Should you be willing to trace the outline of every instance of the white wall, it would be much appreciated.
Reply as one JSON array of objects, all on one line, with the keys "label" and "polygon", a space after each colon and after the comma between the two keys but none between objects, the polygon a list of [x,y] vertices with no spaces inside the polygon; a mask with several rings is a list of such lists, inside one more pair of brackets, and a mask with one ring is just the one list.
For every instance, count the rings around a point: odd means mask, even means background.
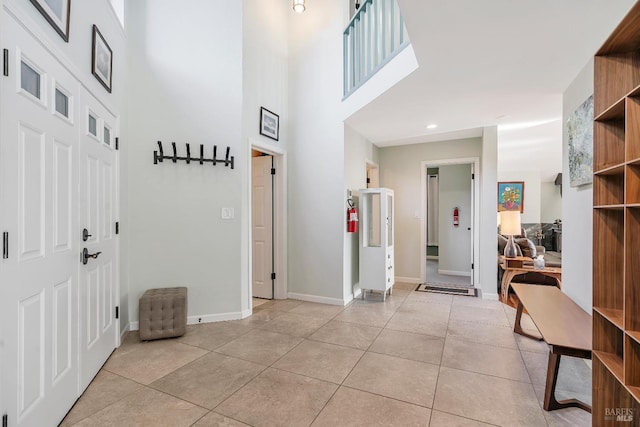
[{"label": "white wall", "polygon": [[[286,149],[288,142],[288,25],[292,10],[280,0],[243,0],[243,139],[252,138],[275,148]],[[260,110],[261,106],[279,115],[280,134],[278,142],[259,134]]]},{"label": "white wall", "polygon": [[290,60],[289,65],[289,196],[289,295],[296,298],[319,297],[318,301],[340,304],[344,302],[343,265],[345,218],[344,155],[344,131],[340,113],[342,93],[342,32],[348,18],[348,3],[342,0],[307,1],[307,10],[302,14],[296,14],[291,10],[289,41]]},{"label": "white wall", "polygon": [[500,170],[498,173],[498,182],[505,181],[509,182],[514,181],[524,181],[524,211],[521,216],[521,223],[540,223],[541,201],[541,176],[539,170],[505,171]]},{"label": "white wall", "polygon": [[[219,0],[191,0],[181,2],[178,16],[175,2],[167,0],[139,0],[126,3],[126,28],[129,40],[130,89],[128,94],[129,116],[129,171],[130,245],[129,257],[131,320],[138,321],[138,297],[148,288],[182,285],[189,288],[189,316],[203,317],[204,321],[241,316],[241,288],[248,285],[241,282],[241,229],[246,213],[242,204],[242,182],[247,167],[246,142],[242,142],[243,58],[242,30],[243,26],[242,3]],[[154,166],[152,158],[158,140],[163,140],[165,153],[170,152],[170,142],[175,141],[181,154],[186,154],[185,143],[190,142],[192,155],[199,152],[199,144],[204,144],[207,156],[211,157],[213,144],[218,144],[219,157],[229,145],[236,162],[234,170],[220,166],[165,162]],[[222,221],[220,213],[222,206],[235,209],[235,219]]]},{"label": "white wall", "polygon": [[[344,162],[345,184],[345,201],[347,196],[347,190],[351,190],[358,208],[358,190],[366,187],[366,161],[368,160],[377,164],[379,149],[349,126],[345,124],[344,131]],[[344,227],[344,290],[343,298],[346,300],[350,299],[359,292],[359,238],[358,233],[346,233],[346,221]]]},{"label": "white wall", "polygon": [[[563,283],[562,290],[586,311],[591,312],[592,302],[592,214],[593,200],[591,184],[573,188],[569,184],[568,138],[567,129],[565,124],[563,134],[563,193],[562,197],[563,243],[562,249]],[[563,94],[563,121],[566,125],[567,119],[579,105],[583,103],[593,92],[593,73],[594,63],[591,59],[576,77]]]},{"label": "white wall", "polygon": [[479,223],[480,245],[480,265],[474,273],[478,275],[481,286],[483,297],[497,299],[497,283],[496,226],[497,188],[497,126],[483,128],[482,151],[480,170],[480,192],[481,202]]},{"label": "white wall", "polygon": [[552,223],[557,219],[562,219],[562,199],[560,191],[560,186],[555,185],[554,182],[541,182],[540,187],[540,223]]},{"label": "white wall", "polygon": [[[285,156],[288,143],[288,24],[291,8],[279,0],[243,0],[243,113],[242,140],[245,150],[241,156],[250,158],[250,144],[260,144],[262,148],[271,152],[278,152]],[[276,235],[276,252],[274,256],[276,264],[276,298],[282,298],[284,292],[280,292],[281,283],[286,287],[287,271],[282,271],[280,258],[287,258],[285,244],[279,244],[278,237],[286,238],[286,207],[282,218],[276,213],[274,228]],[[241,283],[250,283],[249,274],[252,267],[250,238],[251,216],[245,215],[246,223],[242,224],[240,237],[242,249],[241,265],[245,266],[242,270]],[[279,141],[260,135],[259,130],[260,110],[261,106],[279,115]],[[249,212],[251,196],[249,181],[250,177],[250,167],[242,173],[242,212]],[[242,285],[242,310],[249,309],[249,288]],[[275,182],[276,211],[280,205],[278,201],[287,197]],[[276,158],[277,179],[286,179],[285,172]]]},{"label": "white wall", "polygon": [[483,129],[483,138],[476,138],[381,148],[379,153],[380,161],[381,186],[393,189],[395,193],[396,232],[395,239],[395,276],[419,282],[422,263],[427,261],[420,259],[421,229],[421,185],[422,161],[480,157],[480,170],[476,172],[476,177],[479,181],[480,213],[475,225],[479,232],[479,265],[475,265],[476,286],[480,288],[483,297],[497,299],[496,224],[496,199],[497,131],[496,126]]},{"label": "white wall", "polygon": [[[438,204],[439,212],[439,231],[438,266],[440,274],[469,274],[471,265],[471,232],[467,229],[471,227],[472,212],[471,201],[471,165],[467,164],[460,165],[445,165],[439,166],[439,200]],[[455,228],[452,217],[454,207],[459,207],[459,225]]]},{"label": "white wall", "polygon": [[[395,200],[395,276],[419,281],[421,273],[421,263],[426,261],[420,259],[421,226],[420,219],[423,209],[421,205],[421,187],[422,161],[435,161],[445,159],[480,157],[482,150],[482,141],[478,138],[436,142],[380,148],[380,174],[381,186],[395,190]],[[444,238],[441,235],[439,240],[441,245]]]}]

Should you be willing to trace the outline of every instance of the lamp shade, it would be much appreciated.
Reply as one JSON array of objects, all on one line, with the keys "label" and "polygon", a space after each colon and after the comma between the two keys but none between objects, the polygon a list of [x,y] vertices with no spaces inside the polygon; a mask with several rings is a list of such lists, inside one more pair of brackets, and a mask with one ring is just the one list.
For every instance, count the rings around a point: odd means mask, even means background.
[{"label": "lamp shade", "polygon": [[304,12],[306,8],[305,4],[305,0],[293,0],[293,9],[295,12],[300,13]]},{"label": "lamp shade", "polygon": [[521,213],[517,210],[515,211],[500,211],[500,234],[507,236],[520,235],[521,233]]}]

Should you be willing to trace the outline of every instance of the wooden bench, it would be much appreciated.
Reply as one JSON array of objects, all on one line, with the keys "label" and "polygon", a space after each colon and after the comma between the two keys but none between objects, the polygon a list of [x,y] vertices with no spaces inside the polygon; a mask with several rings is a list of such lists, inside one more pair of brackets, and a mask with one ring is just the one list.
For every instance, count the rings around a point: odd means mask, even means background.
[{"label": "wooden bench", "polygon": [[[519,300],[514,327],[514,332],[537,340],[543,340],[549,345],[549,354],[544,402],[544,409],[548,411],[570,407],[577,407],[591,413],[591,406],[576,399],[557,401],[555,397],[555,392],[561,355],[588,359],[592,358],[592,317],[572,300],[556,287],[511,283],[512,287]],[[522,313],[525,308],[541,335],[540,337],[526,333],[521,326]]]}]

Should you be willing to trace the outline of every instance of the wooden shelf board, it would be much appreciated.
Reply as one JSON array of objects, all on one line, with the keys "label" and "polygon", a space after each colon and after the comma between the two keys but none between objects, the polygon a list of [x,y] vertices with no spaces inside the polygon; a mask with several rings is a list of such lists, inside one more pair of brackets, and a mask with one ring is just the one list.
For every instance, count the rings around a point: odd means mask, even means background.
[{"label": "wooden shelf board", "polygon": [[623,360],[618,356],[614,354],[598,351],[593,351],[593,353],[607,368],[616,378],[620,383],[624,385],[624,373]]},{"label": "wooden shelf board", "polygon": [[640,332],[634,331],[626,331],[626,334],[635,341],[639,344],[640,344]]},{"label": "wooden shelf board", "polygon": [[629,208],[640,208],[640,203],[630,203],[626,204],[626,207]]},{"label": "wooden shelf board", "polygon": [[625,206],[626,205],[621,204],[617,204],[615,205],[594,205],[594,209],[599,209],[618,210],[623,210]]},{"label": "wooden shelf board", "polygon": [[640,96],[640,85],[638,85],[628,93],[626,97],[637,97],[639,94]]},{"label": "wooden shelf board", "polygon": [[625,170],[625,164],[618,164],[616,165],[610,166],[599,170],[594,172],[594,175],[601,175],[605,176],[612,175],[623,175]]},{"label": "wooden shelf board", "polygon": [[619,329],[624,330],[624,315],[622,310],[610,309],[597,307],[593,307],[594,311],[598,312],[600,314],[613,324]]},{"label": "wooden shelf board", "polygon": [[619,120],[624,118],[625,114],[625,101],[626,97],[623,97],[616,102],[604,111],[594,118],[595,121],[606,121]]},{"label": "wooden shelf board", "polygon": [[640,24],[640,3],[636,3],[627,14],[596,53],[597,57],[619,52],[627,52],[636,49],[640,42],[640,32],[636,31]]},{"label": "wooden shelf board", "polygon": [[640,387],[632,386],[625,386],[626,388],[635,400],[640,403]]}]

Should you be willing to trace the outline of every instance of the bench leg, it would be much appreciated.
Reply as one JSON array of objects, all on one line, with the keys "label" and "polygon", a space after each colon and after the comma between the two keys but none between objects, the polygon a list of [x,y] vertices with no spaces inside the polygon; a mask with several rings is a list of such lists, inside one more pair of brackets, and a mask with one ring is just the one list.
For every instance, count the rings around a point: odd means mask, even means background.
[{"label": "bench leg", "polygon": [[591,406],[576,399],[570,399],[561,401],[557,401],[555,397],[555,392],[561,356],[550,351],[549,354],[545,392],[543,408],[547,411],[572,407],[577,407],[591,413]]},{"label": "bench leg", "polygon": [[519,334],[539,341],[543,341],[543,338],[538,336],[532,335],[524,331],[521,326],[521,319],[523,311],[523,304],[519,300],[514,325],[514,332]]}]

